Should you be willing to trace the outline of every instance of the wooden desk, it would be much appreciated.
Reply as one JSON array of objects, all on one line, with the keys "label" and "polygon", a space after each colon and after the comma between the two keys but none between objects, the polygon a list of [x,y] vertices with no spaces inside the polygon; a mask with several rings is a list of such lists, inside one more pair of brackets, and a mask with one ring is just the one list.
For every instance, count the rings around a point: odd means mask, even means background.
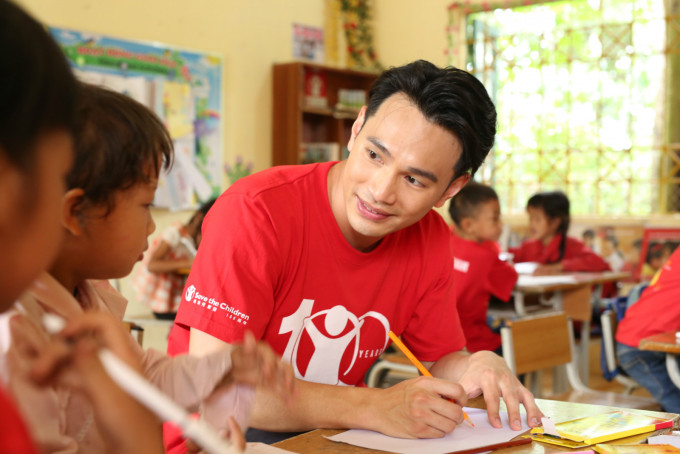
[{"label": "wooden desk", "polygon": [[[296,453],[336,453],[359,454],[384,453],[384,451],[378,451],[335,442],[328,440],[323,436],[331,436],[343,431],[341,430],[322,429],[309,432],[274,444],[276,447]],[[545,415],[551,417],[555,422],[559,422],[607,412],[617,409],[612,407],[537,399],[537,403]],[[525,445],[493,451],[499,454],[549,454],[570,451],[566,448],[535,442]],[[640,443],[653,434],[670,433],[671,429],[664,429],[656,432],[638,435],[618,440],[615,444],[631,444]],[[680,415],[669,413],[635,410],[636,412],[674,420],[674,427],[678,427]],[[468,403],[469,407],[484,408],[484,399],[478,398]]]},{"label": "wooden desk", "polygon": [[680,371],[678,367],[678,355],[680,355],[680,344],[676,340],[676,331],[671,331],[647,337],[641,340],[638,348],[641,350],[664,352],[666,353],[666,365],[670,378],[677,387],[680,387]]},{"label": "wooden desk", "polygon": [[[520,317],[528,315],[524,302],[524,297],[531,294],[544,295],[552,293],[551,305],[554,309],[563,310],[574,320],[585,321],[590,321],[592,312],[590,287],[629,278],[631,273],[623,272],[590,272],[586,273],[565,273],[544,277],[548,279],[552,277],[560,278],[569,277],[573,282],[560,282],[522,285],[520,281],[513,292],[514,297],[515,310]],[[587,292],[588,298],[581,298]]]},{"label": "wooden desk", "polygon": [[[579,352],[579,370],[581,378],[584,384],[588,384],[589,373],[588,369],[589,361],[589,350],[590,324],[592,316],[593,298],[597,301],[600,297],[602,284],[630,278],[630,273],[624,272],[583,272],[581,273],[564,273],[551,276],[542,276],[538,279],[545,278],[546,282],[534,284],[524,285],[519,281],[513,292],[515,312],[520,317],[528,315],[525,300],[525,295],[538,295],[542,298],[546,295],[551,295],[547,302],[546,308],[563,311],[573,320],[581,321],[581,340]],[[573,282],[556,282],[566,276]],[[556,277],[555,282],[549,282],[549,277]],[[595,291],[591,290],[594,285],[596,287]]]}]

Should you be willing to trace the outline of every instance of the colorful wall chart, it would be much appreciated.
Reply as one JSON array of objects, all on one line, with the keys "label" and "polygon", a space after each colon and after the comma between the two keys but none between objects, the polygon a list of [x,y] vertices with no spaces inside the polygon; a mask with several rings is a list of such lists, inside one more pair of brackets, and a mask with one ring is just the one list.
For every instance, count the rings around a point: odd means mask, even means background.
[{"label": "colorful wall chart", "polygon": [[50,27],[49,31],[60,45],[79,78],[87,82],[105,86],[130,96],[152,109],[164,121],[175,143],[175,161],[171,171],[161,176],[154,205],[175,210],[194,208],[201,202],[218,195],[221,191],[222,148],[221,101],[221,57],[209,54],[182,50],[159,44],[148,44],[72,30]]}]

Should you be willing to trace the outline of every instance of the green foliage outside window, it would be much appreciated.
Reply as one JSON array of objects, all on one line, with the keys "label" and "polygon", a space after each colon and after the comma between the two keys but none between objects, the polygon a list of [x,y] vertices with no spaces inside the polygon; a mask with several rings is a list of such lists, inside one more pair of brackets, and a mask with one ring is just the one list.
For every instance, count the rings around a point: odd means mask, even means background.
[{"label": "green foliage outside window", "polygon": [[671,182],[663,174],[664,161],[673,150],[667,143],[665,108],[666,40],[666,14],[663,0],[586,0],[556,2],[467,14],[467,68],[485,84],[496,103],[499,119],[497,141],[492,155],[480,170],[482,180],[497,188],[505,213],[522,212],[529,197],[539,190],[563,189],[569,195],[574,214],[643,215],[666,209],[660,202],[660,186]]}]

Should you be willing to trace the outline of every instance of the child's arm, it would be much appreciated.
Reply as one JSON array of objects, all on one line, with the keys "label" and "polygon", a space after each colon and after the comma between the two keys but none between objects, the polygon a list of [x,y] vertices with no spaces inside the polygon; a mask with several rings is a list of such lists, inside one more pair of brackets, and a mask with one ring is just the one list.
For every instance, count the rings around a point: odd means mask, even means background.
[{"label": "child's arm", "polygon": [[290,402],[295,392],[295,380],[291,365],[282,361],[265,341],[257,341],[251,331],[245,331],[243,343],[233,347],[231,355],[232,363],[231,378],[238,383],[246,384],[254,386],[266,386],[271,388]]},{"label": "child's arm", "polygon": [[565,248],[564,257],[561,262],[550,264],[540,266],[534,273],[535,275],[544,274],[553,274],[561,272],[586,272],[609,271],[611,269],[607,262],[583,243],[573,238],[567,238]]},{"label": "child's arm", "polygon": [[170,244],[164,240],[161,240],[152,255],[147,266],[149,272],[161,274],[175,272],[181,269],[185,269],[190,268],[193,263],[193,258],[177,259],[172,259],[168,258],[172,248]]}]

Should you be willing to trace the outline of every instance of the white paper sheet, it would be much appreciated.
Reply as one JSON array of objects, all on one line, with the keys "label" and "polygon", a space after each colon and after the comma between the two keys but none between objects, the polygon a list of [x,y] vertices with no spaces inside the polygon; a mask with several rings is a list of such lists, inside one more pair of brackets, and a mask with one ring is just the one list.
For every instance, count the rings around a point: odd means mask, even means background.
[{"label": "white paper sheet", "polygon": [[[367,448],[405,454],[444,454],[466,449],[470,449],[508,441],[529,429],[524,418],[522,422],[522,431],[514,431],[509,426],[507,412],[501,412],[500,416],[503,423],[503,428],[498,429],[491,426],[488,421],[486,410],[471,408],[463,408],[475,425],[474,429],[466,424],[457,427],[453,432],[442,438],[436,439],[405,439],[390,437],[376,432],[364,430],[350,430],[327,438],[333,441],[346,443]],[[526,419],[526,414],[521,416]]]},{"label": "white paper sheet", "polygon": [[578,282],[574,276],[564,275],[549,275],[543,276],[523,275],[519,275],[517,283],[517,287],[528,286],[552,285],[576,283]]},{"label": "white paper sheet", "polygon": [[666,444],[674,447],[680,449],[680,437],[673,435],[659,435],[653,436],[648,438],[647,443],[650,445]]},{"label": "white paper sheet", "polygon": [[273,446],[262,443],[257,442],[249,442],[246,446],[245,454],[280,454],[291,453],[291,451],[284,450]]},{"label": "white paper sheet", "polygon": [[537,262],[521,262],[519,263],[515,263],[514,266],[516,272],[521,275],[523,274],[527,274],[529,275],[533,273],[540,264]]}]

